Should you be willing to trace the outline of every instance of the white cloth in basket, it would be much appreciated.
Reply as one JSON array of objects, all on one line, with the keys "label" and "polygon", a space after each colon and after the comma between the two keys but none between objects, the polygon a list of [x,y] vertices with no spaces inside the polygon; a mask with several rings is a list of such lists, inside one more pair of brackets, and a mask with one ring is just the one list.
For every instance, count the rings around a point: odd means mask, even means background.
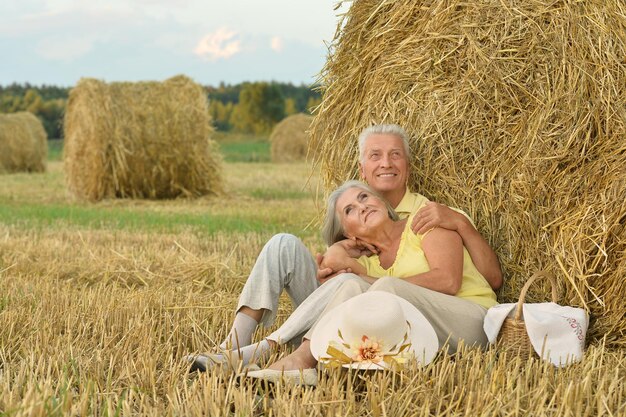
[{"label": "white cloth in basket", "polygon": [[[523,304],[522,320],[524,320],[529,337],[534,350],[539,356],[557,366],[564,366],[569,363],[579,361],[582,357],[585,344],[585,338],[589,321],[587,313],[583,309],[566,306],[561,306],[552,302],[538,303]],[[494,344],[506,317],[514,318],[516,303],[496,305],[489,309],[484,320],[484,330],[490,342]]]}]

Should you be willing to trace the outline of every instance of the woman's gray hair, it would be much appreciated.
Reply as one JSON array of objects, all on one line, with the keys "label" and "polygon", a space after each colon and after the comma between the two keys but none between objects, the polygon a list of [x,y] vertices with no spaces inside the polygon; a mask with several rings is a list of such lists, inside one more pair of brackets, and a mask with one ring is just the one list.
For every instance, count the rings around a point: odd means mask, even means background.
[{"label": "woman's gray hair", "polygon": [[367,128],[362,131],[358,138],[359,155],[359,159],[362,163],[364,156],[365,141],[367,141],[368,137],[374,134],[387,134],[394,135],[402,139],[406,157],[408,160],[410,153],[410,149],[408,140],[408,136],[404,129],[400,126],[395,124],[381,124],[379,125],[374,125]]},{"label": "woman's gray hair", "polygon": [[380,199],[385,204],[390,219],[395,221],[399,220],[397,213],[387,200],[365,183],[355,180],[350,180],[345,182],[331,193],[328,199],[327,210],[322,229],[322,236],[327,245],[330,246],[339,241],[347,238],[344,234],[344,230],[339,217],[336,211],[337,202],[340,196],[346,191],[352,188],[358,188],[367,192]]}]

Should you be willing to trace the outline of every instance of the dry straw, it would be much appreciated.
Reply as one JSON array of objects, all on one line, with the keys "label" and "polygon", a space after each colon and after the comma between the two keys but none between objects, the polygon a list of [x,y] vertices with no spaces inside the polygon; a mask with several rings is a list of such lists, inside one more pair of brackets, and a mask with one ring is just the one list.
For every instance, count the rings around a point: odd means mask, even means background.
[{"label": "dry straw", "polygon": [[273,162],[284,162],[301,161],[306,159],[309,142],[309,130],[313,117],[305,114],[297,114],[287,117],[275,126],[269,139],[271,146],[271,156]]},{"label": "dry straw", "polygon": [[10,114],[0,114],[0,173],[5,172],[42,172],[46,170],[47,146],[47,135],[40,120],[34,114],[27,112],[19,112]]},{"label": "dry straw", "polygon": [[222,160],[215,142],[209,138],[212,130],[208,113],[207,99],[201,86],[184,76],[177,76],[162,82],[112,83],[108,84],[94,79],[82,79],[70,93],[65,119],[64,167],[69,190],[76,196],[92,200],[115,197],[148,198],[172,198],[180,196],[194,196],[217,193],[222,189]]},{"label": "dry straw", "polygon": [[[410,187],[437,201],[466,210],[498,253],[505,275],[505,284],[498,297],[502,302],[516,302],[523,284],[536,270],[545,269],[557,278],[561,303],[587,308],[591,313],[591,339],[606,338],[607,346],[625,346],[626,250],[626,70],[626,4],[621,0],[572,1],[522,0],[460,1],[355,1],[341,23],[320,79],[325,96],[310,130],[327,189],[357,174],[357,135],[363,128],[376,123],[398,123],[406,128],[412,139],[412,173]],[[549,290],[546,282],[532,287],[526,301],[544,300]]]},{"label": "dry straw", "polygon": [[[557,370],[550,363],[497,352],[463,348],[455,355],[442,354],[426,367],[412,367],[397,378],[379,371],[366,377],[361,373],[323,372],[318,388],[294,388],[279,384],[267,390],[254,385],[251,380],[216,370],[203,375],[186,377],[188,364],[180,358],[189,353],[206,350],[223,340],[230,327],[238,297],[254,260],[268,237],[264,234],[227,233],[212,236],[190,232],[172,234],[118,230],[73,230],[69,228],[29,228],[0,224],[0,374],[0,414],[15,416],[86,415],[189,416],[473,416],[623,416],[626,405],[626,350],[614,351],[591,345],[581,362]],[[279,323],[290,308],[287,296],[280,302]]]}]

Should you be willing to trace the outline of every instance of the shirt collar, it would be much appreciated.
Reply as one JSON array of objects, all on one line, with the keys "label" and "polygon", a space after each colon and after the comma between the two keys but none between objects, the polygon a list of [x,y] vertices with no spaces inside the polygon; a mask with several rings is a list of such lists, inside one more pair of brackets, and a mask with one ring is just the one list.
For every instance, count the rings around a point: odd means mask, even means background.
[{"label": "shirt collar", "polygon": [[412,193],[407,186],[404,196],[398,205],[394,210],[399,214],[403,213],[408,214],[412,213],[420,207],[427,201],[428,201],[426,197],[418,193]]}]

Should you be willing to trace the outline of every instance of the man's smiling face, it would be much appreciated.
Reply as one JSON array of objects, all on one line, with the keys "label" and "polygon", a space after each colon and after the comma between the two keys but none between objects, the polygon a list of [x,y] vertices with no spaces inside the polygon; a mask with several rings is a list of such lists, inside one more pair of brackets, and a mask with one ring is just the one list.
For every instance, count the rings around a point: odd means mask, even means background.
[{"label": "man's smiling face", "polygon": [[407,156],[404,147],[402,139],[396,135],[390,134],[372,134],[366,139],[363,150],[363,156],[360,162],[361,174],[364,180],[375,190],[379,192],[384,196],[391,192],[404,191],[407,182],[408,172]]}]

